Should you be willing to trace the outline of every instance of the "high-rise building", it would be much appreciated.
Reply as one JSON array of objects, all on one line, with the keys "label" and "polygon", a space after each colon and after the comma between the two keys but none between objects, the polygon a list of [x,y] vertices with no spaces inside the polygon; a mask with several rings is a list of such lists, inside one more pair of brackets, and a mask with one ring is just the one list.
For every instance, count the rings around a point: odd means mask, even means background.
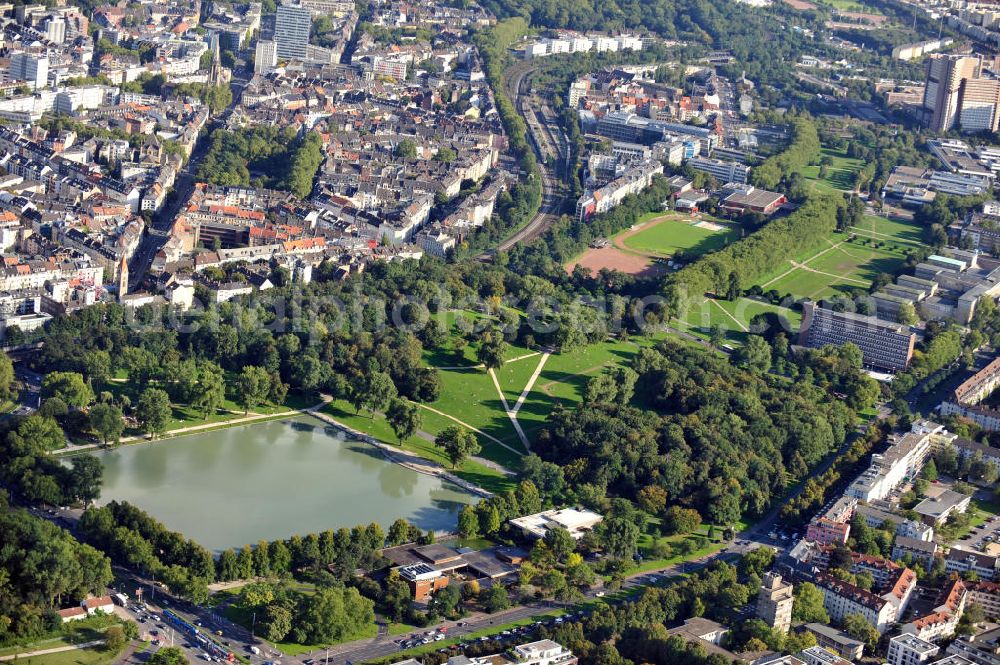
[{"label": "high-rise building", "polygon": [[975,79],[965,79],[962,84],[960,103],[959,125],[963,131],[970,132],[988,131],[997,132],[1000,117],[1000,80],[994,79],[979,78]]},{"label": "high-rise building", "polygon": [[769,571],[764,577],[763,581],[758,593],[757,606],[757,616],[771,627],[787,633],[791,625],[793,599],[793,585],[783,581],[781,576]]},{"label": "high-rise building", "polygon": [[278,5],[276,14],[274,36],[277,58],[282,59],[288,59],[305,60],[311,28],[311,11],[306,7],[287,5]]},{"label": "high-rise building", "polygon": [[20,52],[11,55],[8,71],[8,76],[10,80],[25,81],[34,88],[45,88],[48,83],[49,60],[47,56],[24,52]]},{"label": "high-rise building", "polygon": [[67,24],[65,19],[59,16],[50,16],[43,22],[43,29],[46,39],[56,44],[63,44],[66,40],[67,28]]},{"label": "high-rise building", "polygon": [[923,105],[928,116],[927,125],[933,131],[944,132],[953,129],[959,121],[961,92],[963,80],[978,78],[981,70],[981,61],[979,57],[936,54],[929,57],[927,64]]}]

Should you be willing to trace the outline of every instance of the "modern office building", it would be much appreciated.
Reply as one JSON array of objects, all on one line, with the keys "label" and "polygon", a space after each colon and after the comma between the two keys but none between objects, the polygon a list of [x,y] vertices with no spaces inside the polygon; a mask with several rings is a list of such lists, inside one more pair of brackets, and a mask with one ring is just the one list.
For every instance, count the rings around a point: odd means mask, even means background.
[{"label": "modern office building", "polygon": [[958,124],[964,132],[997,131],[1000,114],[1000,80],[994,79],[976,78],[962,81]]},{"label": "modern office building", "polygon": [[926,67],[925,88],[923,104],[927,117],[927,125],[932,131],[945,132],[955,128],[959,121],[961,106],[960,102],[963,80],[976,78],[980,75],[981,61],[979,57],[936,54],[929,56]]},{"label": "modern office building", "polygon": [[691,167],[709,174],[716,178],[721,184],[734,183],[745,184],[749,181],[750,167],[736,162],[703,157],[696,157],[687,162]]},{"label": "modern office building", "polygon": [[782,580],[782,576],[769,571],[764,577],[763,581],[758,593],[757,606],[757,617],[776,630],[787,632],[791,625],[791,617],[793,601],[793,585]]},{"label": "modern office building", "polygon": [[799,344],[816,349],[828,344],[839,345],[851,342],[858,346],[862,352],[865,366],[892,371],[900,371],[906,369],[912,357],[917,336],[906,326],[888,322],[872,317],[822,308],[811,302],[803,304],[803,316]]},{"label": "modern office building", "polygon": [[8,70],[8,78],[12,80],[23,81],[35,89],[47,87],[48,81],[49,60],[47,56],[24,52],[19,52],[11,55]]},{"label": "modern office building", "polygon": [[279,5],[276,12],[274,36],[277,58],[286,59],[305,60],[306,58],[312,22],[310,9],[305,7],[285,5]]},{"label": "modern office building", "polygon": [[255,52],[254,69],[255,73],[264,73],[268,72],[276,66],[278,61],[276,41],[269,39],[260,38],[256,45]]}]

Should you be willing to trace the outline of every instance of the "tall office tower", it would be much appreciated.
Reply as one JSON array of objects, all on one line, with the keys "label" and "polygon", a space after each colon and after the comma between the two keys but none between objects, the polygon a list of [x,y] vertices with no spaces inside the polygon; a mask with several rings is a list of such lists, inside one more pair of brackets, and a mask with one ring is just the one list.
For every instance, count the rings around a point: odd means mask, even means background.
[{"label": "tall office tower", "polygon": [[305,60],[311,28],[311,11],[306,7],[287,5],[278,5],[276,14],[274,36],[277,58],[282,59],[288,59]]},{"label": "tall office tower", "polygon": [[960,102],[959,122],[962,132],[997,131],[1000,118],[1000,80],[994,79],[979,78],[963,80]]},{"label": "tall office tower", "polygon": [[927,65],[923,106],[929,114],[927,125],[930,130],[941,132],[948,131],[954,128],[959,118],[962,80],[978,78],[980,72],[981,62],[980,58],[972,56],[960,56],[936,54],[929,57]]},{"label": "tall office tower", "polygon": [[22,52],[18,52],[11,55],[8,71],[9,78],[13,80],[25,81],[35,89],[47,87],[48,83],[49,58],[45,56]]}]

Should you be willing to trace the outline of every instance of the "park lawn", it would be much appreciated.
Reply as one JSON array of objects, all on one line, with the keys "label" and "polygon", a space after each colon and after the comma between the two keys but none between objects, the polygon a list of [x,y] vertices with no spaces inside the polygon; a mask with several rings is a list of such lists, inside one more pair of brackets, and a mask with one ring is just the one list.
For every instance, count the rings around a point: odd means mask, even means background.
[{"label": "park lawn", "polygon": [[855,289],[867,290],[876,276],[882,272],[895,274],[905,261],[904,254],[894,251],[863,246],[857,240],[853,243],[847,242],[804,263],[806,268],[799,267],[780,279],[767,285],[766,290],[774,289],[781,293],[790,293],[796,296],[817,299],[846,294]]},{"label": "park lawn", "polygon": [[606,341],[551,355],[544,366],[532,390],[527,396],[518,414],[518,420],[529,439],[533,438],[533,434],[543,427],[548,416],[558,403],[570,408],[582,401],[586,384],[591,377],[598,374],[608,367],[631,361],[641,346],[633,340],[610,339]]},{"label": "park lawn", "polygon": [[541,353],[530,357],[506,363],[495,371],[498,380],[509,406],[513,408],[517,400],[526,386],[541,359]]},{"label": "park lawn", "polygon": [[866,214],[862,223],[851,228],[849,232],[883,241],[890,247],[898,244],[913,246],[923,246],[923,227],[914,221],[897,218],[889,218],[870,214]]},{"label": "park lawn", "polygon": [[[432,317],[441,323],[448,331],[447,341],[437,348],[430,348],[424,349],[423,356],[424,363],[430,367],[474,367],[480,364],[476,356],[476,344],[472,341],[464,347],[460,357],[453,352],[453,342],[461,332],[458,321],[462,319],[472,326],[476,332],[470,334],[474,340],[481,328],[487,328],[496,322],[496,318],[482,313],[470,310],[449,310],[433,314]],[[515,344],[509,344],[505,358],[510,359],[532,352],[531,350]]]},{"label": "park lawn", "polygon": [[771,312],[779,315],[784,329],[790,335],[797,331],[801,322],[801,313],[784,307],[744,297],[734,302],[706,297],[690,306],[682,320],[673,322],[687,332],[709,342],[712,326],[720,326],[725,335],[727,344],[740,345],[745,344],[753,317],[759,314]]},{"label": "park lawn", "polygon": [[476,428],[516,449],[522,449],[520,441],[503,407],[493,381],[483,367],[439,370],[442,387],[441,394],[437,400],[428,405]]},{"label": "park lawn", "polygon": [[20,665],[107,665],[117,660],[117,654],[108,651],[100,647],[92,648],[76,649],[69,651],[16,659],[14,662]]},{"label": "park lawn", "polygon": [[727,224],[725,229],[717,231],[699,227],[693,223],[700,220],[690,217],[667,214],[660,222],[651,222],[646,228],[623,240],[625,247],[648,254],[665,257],[674,255],[678,250],[682,250],[686,256],[698,256],[719,250],[740,236],[739,230]]},{"label": "park lawn", "polygon": [[[395,446],[400,445],[392,429],[381,413],[371,417],[366,413],[355,414],[352,406],[344,400],[335,400],[323,408],[327,413],[340,422],[377,439]],[[515,486],[514,479],[472,460],[465,460],[455,472],[457,476],[492,492],[502,492]],[[415,434],[404,441],[401,447],[407,451],[451,469],[450,463],[441,449],[435,446],[433,442]],[[437,421],[428,422],[432,416],[450,424],[454,423],[433,413],[421,411],[423,418],[422,430],[427,431],[432,430],[436,434],[447,426]],[[488,444],[497,448],[498,446],[479,437],[481,445]],[[508,451],[504,451],[512,458],[517,457]],[[516,459],[509,460],[516,463]]]},{"label": "park lawn", "polygon": [[[859,237],[853,238],[843,233],[834,231],[824,239],[825,243],[785,263],[770,274],[756,282],[766,291],[774,290],[779,293],[816,299],[844,294],[853,289],[867,289],[876,275],[882,272],[896,273],[905,261],[906,257],[902,250],[886,243],[881,247],[872,247],[870,239]],[[899,233],[905,233],[902,225],[893,226]]]},{"label": "park lawn", "polygon": [[823,179],[819,177],[820,165],[807,166],[802,172],[804,177],[813,181],[813,188],[822,192],[838,191],[843,192],[849,192],[854,190],[854,182],[855,174],[863,168],[864,163],[861,159],[847,157],[846,151],[839,151],[828,148],[822,148],[821,152],[822,156],[831,158],[833,163],[827,167],[827,172]]}]

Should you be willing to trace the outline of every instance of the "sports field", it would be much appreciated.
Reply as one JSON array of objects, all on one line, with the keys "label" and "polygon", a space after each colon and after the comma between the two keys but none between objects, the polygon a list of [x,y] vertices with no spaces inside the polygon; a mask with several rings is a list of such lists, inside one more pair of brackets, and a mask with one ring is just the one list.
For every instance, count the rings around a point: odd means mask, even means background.
[{"label": "sports field", "polygon": [[567,271],[572,271],[574,266],[580,265],[596,272],[603,268],[618,270],[637,276],[648,277],[662,276],[667,272],[660,260],[677,255],[679,251],[688,259],[719,250],[740,236],[738,227],[709,215],[653,212],[642,216],[637,224],[613,237],[608,246],[589,249],[566,265]]},{"label": "sports field", "polygon": [[739,237],[739,230],[720,220],[707,217],[694,217],[676,214],[668,214],[654,217],[644,222],[635,230],[626,231],[615,238],[627,248],[654,256],[665,257],[671,256],[682,250],[686,256],[697,256],[718,250]]}]

